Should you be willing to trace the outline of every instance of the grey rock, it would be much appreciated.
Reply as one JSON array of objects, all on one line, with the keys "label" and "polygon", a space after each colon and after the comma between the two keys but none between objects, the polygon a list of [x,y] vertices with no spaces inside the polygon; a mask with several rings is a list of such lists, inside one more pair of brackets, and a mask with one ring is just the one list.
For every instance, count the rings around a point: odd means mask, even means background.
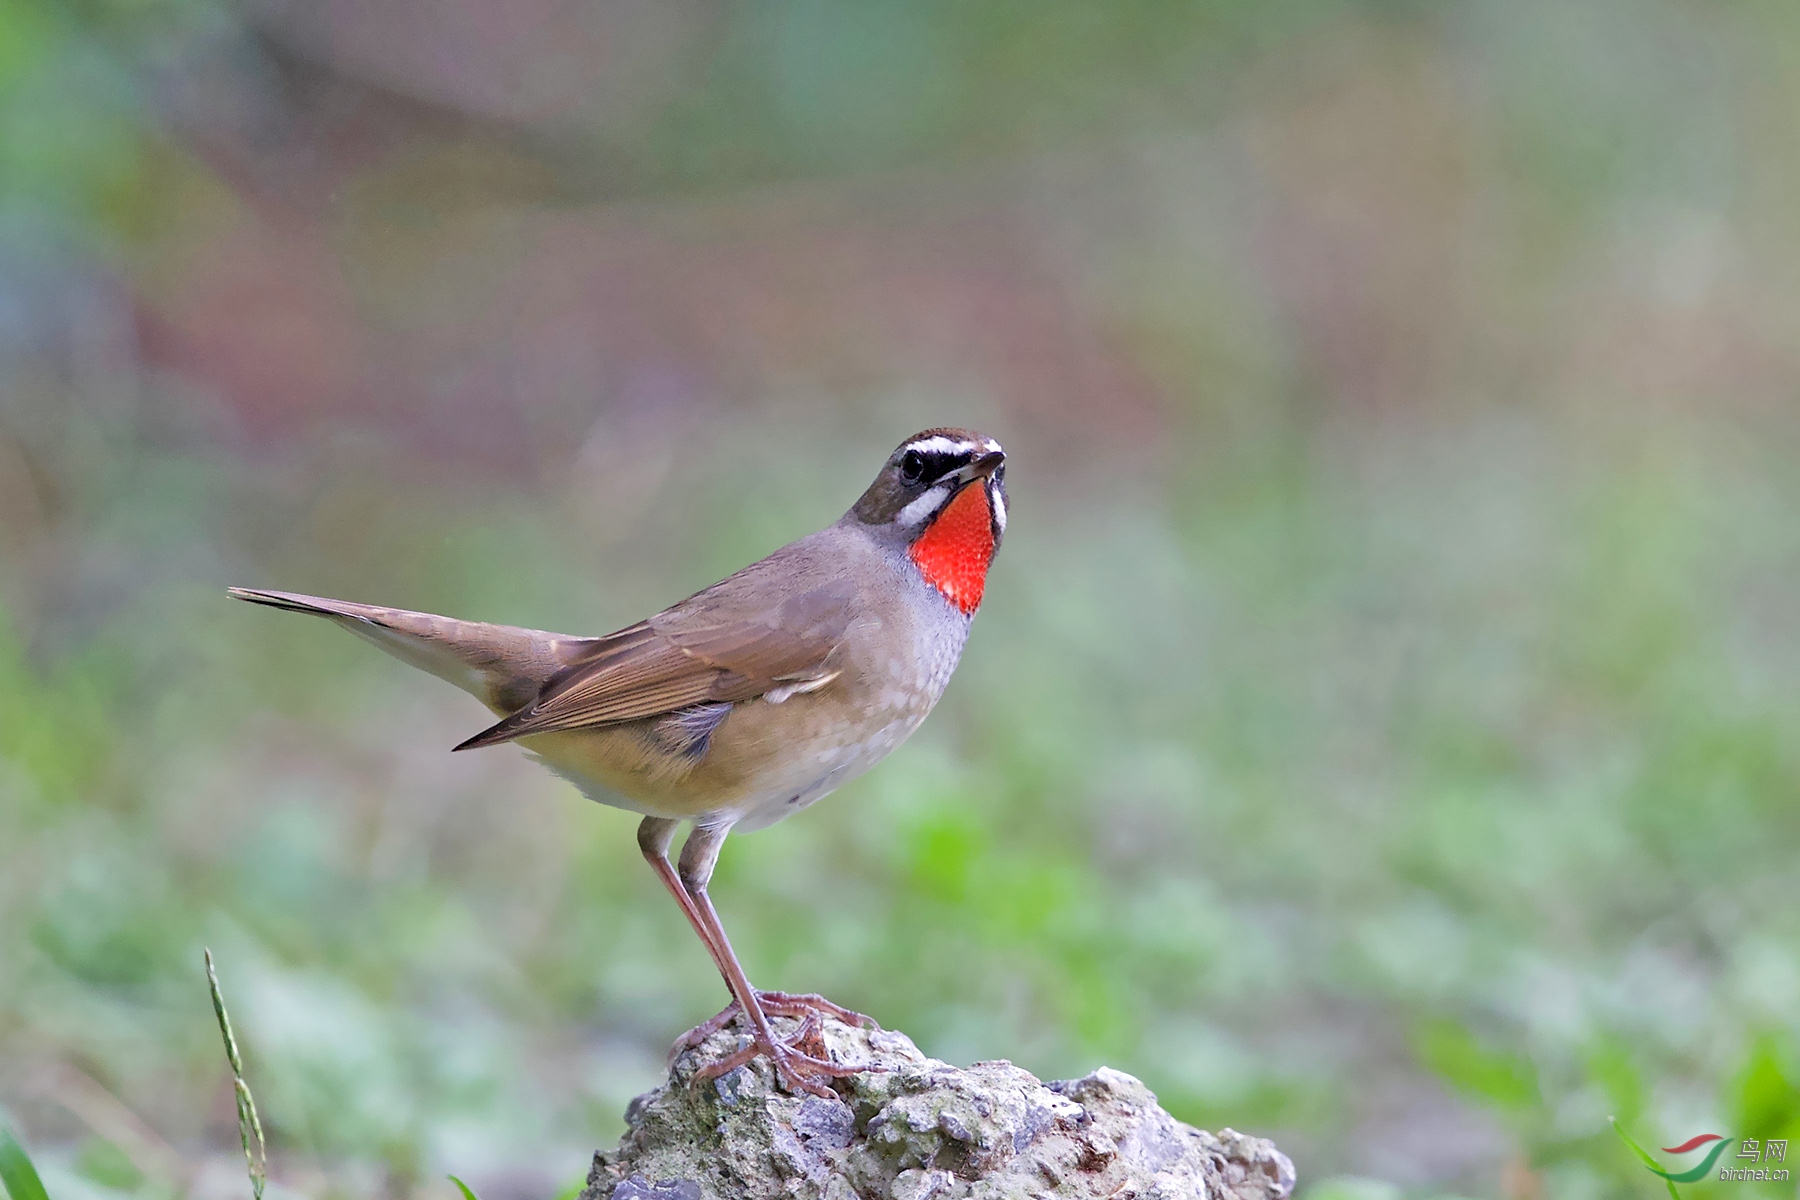
[{"label": "grey rock", "polygon": [[1004,1060],[958,1069],[923,1055],[902,1033],[864,1030],[825,1019],[818,1034],[829,1059],[873,1068],[835,1083],[840,1100],[788,1095],[775,1086],[769,1062],[760,1058],[709,1083],[695,1083],[698,1071],[744,1045],[744,1031],[731,1026],[676,1059],[668,1084],[633,1101],[627,1112],[628,1129],[617,1150],[598,1154],[580,1200],[1083,1200],[1287,1200],[1296,1185],[1293,1165],[1271,1142],[1225,1129],[1214,1135],[1180,1123],[1161,1109],[1151,1091],[1132,1076],[1104,1067],[1079,1080],[1046,1083]]},{"label": "grey rock", "polygon": [[660,1181],[652,1184],[639,1175],[635,1175],[617,1184],[612,1191],[611,1200],[703,1200],[704,1194],[700,1184],[687,1180]]}]

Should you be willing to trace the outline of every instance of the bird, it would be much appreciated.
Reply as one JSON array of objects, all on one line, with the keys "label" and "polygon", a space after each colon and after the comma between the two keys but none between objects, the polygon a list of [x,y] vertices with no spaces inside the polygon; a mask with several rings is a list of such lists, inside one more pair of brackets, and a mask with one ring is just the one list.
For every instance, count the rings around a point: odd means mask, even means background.
[{"label": "bird", "polygon": [[[760,830],[802,810],[875,765],[920,726],[942,695],[961,656],[1006,527],[1005,453],[995,439],[968,429],[940,426],[907,438],[889,455],[874,480],[840,519],[651,616],[602,637],[574,636],[285,592],[234,586],[232,598],[328,619],[401,660],[470,692],[501,719],[453,748],[462,752],[514,742],[590,799],[640,814],[638,848],[708,951],[732,998],[724,1010],[677,1041],[672,1056],[743,1016],[751,1027],[748,1043],[700,1071],[708,1079],[763,1055],[787,1091],[833,1097],[829,1082],[861,1069],[829,1060],[816,1034],[823,1014],[869,1026],[873,1021],[816,995],[760,991],[751,986],[707,891],[720,850],[729,832]],[[778,1038],[769,1016],[800,1017],[795,1033]],[[683,823],[691,827],[674,864],[669,853]]]}]

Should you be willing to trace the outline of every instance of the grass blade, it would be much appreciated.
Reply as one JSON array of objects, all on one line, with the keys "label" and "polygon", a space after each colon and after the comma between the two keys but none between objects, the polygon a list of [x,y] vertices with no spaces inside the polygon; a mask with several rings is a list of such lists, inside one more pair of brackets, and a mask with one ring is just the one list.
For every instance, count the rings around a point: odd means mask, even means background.
[{"label": "grass blade", "polygon": [[266,1177],[266,1145],[253,1097],[243,1075],[241,1057],[223,1000],[210,949],[205,951],[206,969],[211,997],[233,1076],[240,1136],[253,1193],[253,1200],[263,1200]]},{"label": "grass blade", "polygon": [[1617,1135],[1636,1155],[1647,1168],[1663,1178],[1672,1200],[1679,1200],[1679,1194],[1674,1183],[1656,1160],[1623,1130],[1616,1118],[1609,1116],[1609,1122]]},{"label": "grass blade", "polygon": [[471,1188],[459,1178],[450,1174],[447,1178],[456,1185],[465,1200],[478,1200],[478,1198]]},{"label": "grass blade", "polygon": [[7,1122],[0,1118],[0,1182],[12,1200],[48,1200],[47,1193],[28,1155],[13,1133]]}]

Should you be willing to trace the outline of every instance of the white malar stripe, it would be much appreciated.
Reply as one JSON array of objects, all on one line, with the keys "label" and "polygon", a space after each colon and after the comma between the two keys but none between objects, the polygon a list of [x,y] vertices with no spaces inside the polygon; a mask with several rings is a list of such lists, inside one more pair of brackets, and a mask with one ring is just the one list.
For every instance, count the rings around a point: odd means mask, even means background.
[{"label": "white malar stripe", "polygon": [[992,506],[995,523],[999,532],[1004,533],[1007,518],[1005,501],[1001,489],[990,485],[983,485],[988,487],[988,495]]},{"label": "white malar stripe", "polygon": [[904,507],[896,516],[896,522],[901,526],[910,528],[918,525],[937,511],[949,496],[949,488],[938,484]]}]

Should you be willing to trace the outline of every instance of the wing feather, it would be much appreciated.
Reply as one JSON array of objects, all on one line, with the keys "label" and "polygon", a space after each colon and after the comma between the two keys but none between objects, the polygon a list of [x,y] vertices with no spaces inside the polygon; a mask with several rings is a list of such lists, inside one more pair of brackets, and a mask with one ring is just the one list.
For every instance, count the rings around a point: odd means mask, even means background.
[{"label": "wing feather", "polygon": [[775,690],[787,695],[826,683],[836,672],[830,661],[854,614],[854,589],[842,579],[832,579],[794,593],[770,610],[765,592],[749,569],[653,617],[595,641],[592,651],[548,683],[532,702],[456,749],[475,748],[534,734],[614,724],[666,714],[699,704],[741,702]]}]

